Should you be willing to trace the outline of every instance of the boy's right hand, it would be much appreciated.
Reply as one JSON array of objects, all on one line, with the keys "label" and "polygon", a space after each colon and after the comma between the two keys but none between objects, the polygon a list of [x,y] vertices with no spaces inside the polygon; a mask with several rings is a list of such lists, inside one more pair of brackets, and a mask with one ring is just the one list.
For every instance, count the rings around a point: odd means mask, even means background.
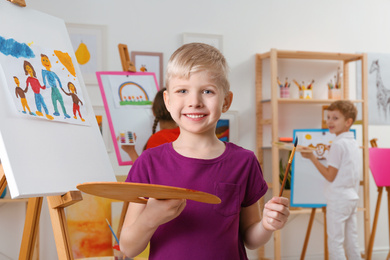
[{"label": "boy's right hand", "polygon": [[299,150],[302,156],[303,157],[308,159],[312,159],[310,158],[314,157],[313,150],[309,148],[303,147],[301,148],[299,149],[301,150]]},{"label": "boy's right hand", "polygon": [[186,199],[171,199],[163,200],[159,199],[149,198],[145,209],[143,213],[147,214],[151,224],[157,227],[170,221],[179,216],[184,209],[186,205]]}]

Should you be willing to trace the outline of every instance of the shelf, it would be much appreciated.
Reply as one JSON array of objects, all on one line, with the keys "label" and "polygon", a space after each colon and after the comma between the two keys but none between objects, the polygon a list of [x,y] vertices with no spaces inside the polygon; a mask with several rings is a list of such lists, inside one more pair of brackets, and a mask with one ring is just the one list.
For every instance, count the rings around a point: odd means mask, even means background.
[{"label": "shelf", "polygon": [[[291,51],[277,50],[277,58],[280,59],[296,59],[319,60],[329,60],[352,61],[356,61],[362,59],[363,54],[337,53],[316,52],[304,51]],[[271,54],[271,52],[267,52],[262,54],[258,54],[258,55],[261,59],[270,58]]]},{"label": "shelf", "polygon": [[[337,100],[327,99],[294,99],[288,98],[290,99],[284,98],[278,98],[277,101],[278,103],[285,104],[330,104]],[[361,100],[350,100],[351,102],[356,103],[362,103],[365,101]],[[261,103],[269,103],[272,101],[269,99],[265,99],[267,100],[262,100]]]},{"label": "shelf", "polygon": [[[269,140],[273,143],[278,142],[280,135],[279,128],[282,127],[284,132],[292,130],[295,125],[291,124],[299,115],[292,113],[287,120],[280,124],[279,114],[284,113],[286,109],[289,111],[295,110],[300,111],[309,109],[318,110],[319,105],[329,105],[337,99],[327,99],[326,89],[322,89],[322,96],[316,99],[280,98],[280,88],[277,81],[278,73],[278,64],[281,59],[293,59],[303,61],[297,65],[303,64],[305,59],[309,64],[314,62],[325,63],[329,61],[339,62],[343,73],[342,83],[342,92],[345,99],[350,99],[350,71],[353,67],[348,65],[351,62],[360,62],[362,67],[362,71],[368,71],[367,64],[367,55],[363,53],[357,54],[317,52],[307,51],[288,51],[272,49],[268,52],[260,54],[256,54],[256,92],[257,142],[257,156],[262,167],[266,166],[271,168],[272,175],[266,179],[269,189],[273,196],[278,196],[280,190],[279,175],[279,162],[284,150],[289,150],[282,147],[275,146],[264,142],[264,140]],[[362,73],[361,77],[362,91],[361,100],[349,100],[353,103],[361,106],[361,119],[354,124],[361,124],[362,138],[362,143],[363,179],[360,183],[363,193],[363,209],[357,209],[363,212],[364,216],[364,236],[365,244],[367,247],[370,231],[369,197],[368,158],[368,125],[367,120],[368,114],[367,95],[367,73]],[[274,259],[281,260],[281,232],[277,230],[274,234]],[[292,207],[290,213],[295,215],[304,214],[310,214],[313,210],[310,208]],[[322,208],[318,208],[315,213],[322,212]],[[320,71],[316,77],[321,77],[322,73]],[[309,122],[310,118],[303,118]],[[267,159],[270,154],[272,159]],[[282,71],[287,70],[284,67]],[[262,89],[266,89],[265,93]]]}]

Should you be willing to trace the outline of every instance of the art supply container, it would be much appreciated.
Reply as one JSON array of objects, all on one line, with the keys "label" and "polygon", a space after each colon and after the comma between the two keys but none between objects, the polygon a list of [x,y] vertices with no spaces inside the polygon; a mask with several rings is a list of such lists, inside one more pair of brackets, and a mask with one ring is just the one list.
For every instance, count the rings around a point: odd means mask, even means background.
[{"label": "art supply container", "polygon": [[331,99],[340,100],[342,95],[342,92],[340,88],[335,88],[331,89],[328,89],[328,98]]},{"label": "art supply container", "polygon": [[300,90],[299,93],[299,98],[302,99],[312,99],[312,91],[311,89],[309,90]]},{"label": "art supply container", "polygon": [[280,90],[280,98],[290,98],[290,94],[288,86],[287,88],[283,87],[281,87]]}]

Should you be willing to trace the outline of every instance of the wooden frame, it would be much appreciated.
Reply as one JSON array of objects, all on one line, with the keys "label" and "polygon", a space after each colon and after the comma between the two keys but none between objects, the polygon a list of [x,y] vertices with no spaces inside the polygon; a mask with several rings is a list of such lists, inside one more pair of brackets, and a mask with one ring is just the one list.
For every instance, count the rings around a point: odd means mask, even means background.
[{"label": "wooden frame", "polygon": [[[135,65],[136,70],[139,72],[139,71],[146,72],[154,72],[156,75],[157,80],[158,78],[159,88],[163,88],[164,85],[163,80],[163,53],[155,52],[150,52],[132,51],[131,54],[131,60]],[[143,67],[147,69],[147,71],[143,71]]]}]

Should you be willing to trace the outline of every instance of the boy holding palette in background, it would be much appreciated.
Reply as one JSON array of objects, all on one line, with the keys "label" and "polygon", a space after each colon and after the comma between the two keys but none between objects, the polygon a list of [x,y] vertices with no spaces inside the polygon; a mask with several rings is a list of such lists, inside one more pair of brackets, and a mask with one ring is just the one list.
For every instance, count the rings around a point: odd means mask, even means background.
[{"label": "boy holding palette in background", "polygon": [[326,217],[327,221],[328,246],[330,259],[346,259],[345,252],[349,259],[361,259],[359,248],[357,230],[357,219],[356,214],[357,210],[360,167],[360,160],[359,147],[350,128],[355,120],[357,115],[357,110],[351,101],[341,100],[332,103],[327,109],[327,123],[330,133],[336,134],[336,137],[333,141],[327,157],[327,167],[322,164],[309,149],[300,151],[303,157],[311,160],[312,162],[327,181],[325,189],[325,194],[327,201]]},{"label": "boy holding palette in background", "polygon": [[245,245],[251,250],[265,244],[271,237],[274,231],[282,228],[286,223],[289,213],[287,198],[275,197],[266,203],[261,220],[258,200],[265,194],[268,188],[262,174],[260,166],[254,153],[231,143],[220,141],[215,134],[216,126],[221,114],[227,111],[231,105],[233,94],[229,91],[228,66],[224,57],[217,49],[209,45],[200,43],[191,43],[182,46],[172,55],[167,66],[166,85],[167,89],[164,93],[165,104],[172,117],[180,127],[180,134],[177,140],[144,151],[132,166],[126,181],[131,182],[157,184],[197,190],[213,194],[221,198],[222,203],[215,205],[180,199],[160,200],[149,198],[147,204],[130,203],[126,216],[120,238],[120,247],[122,252],[129,257],[135,256],[143,250],[150,240],[150,259],[188,259],[247,259]]}]

